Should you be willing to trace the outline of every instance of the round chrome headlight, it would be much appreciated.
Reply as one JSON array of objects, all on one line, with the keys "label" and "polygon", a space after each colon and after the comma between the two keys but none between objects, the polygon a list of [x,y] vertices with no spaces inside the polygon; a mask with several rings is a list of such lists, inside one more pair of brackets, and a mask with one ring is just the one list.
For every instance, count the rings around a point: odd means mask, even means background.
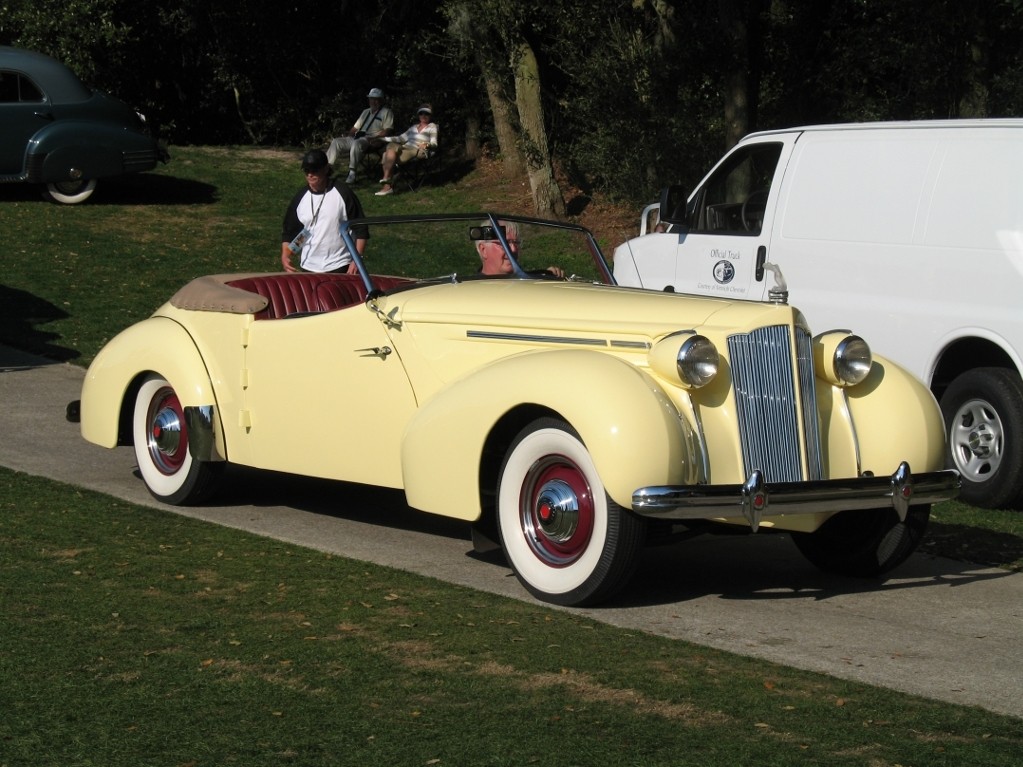
[{"label": "round chrome headlight", "polygon": [[869,375],[872,365],[872,354],[868,344],[861,337],[854,335],[849,335],[837,345],[834,355],[834,370],[837,377],[842,384],[853,385],[860,383]]},{"label": "round chrome headlight", "polygon": [[679,348],[676,365],[679,376],[683,383],[694,388],[699,388],[708,384],[716,377],[719,367],[719,354],[714,344],[704,336],[695,335],[688,338]]},{"label": "round chrome headlight", "polygon": [[648,357],[650,366],[658,375],[671,382],[677,382],[687,388],[697,388],[707,385],[717,375],[719,363],[719,355],[713,343],[705,337],[697,334],[692,330],[675,331],[659,340],[651,348]]}]

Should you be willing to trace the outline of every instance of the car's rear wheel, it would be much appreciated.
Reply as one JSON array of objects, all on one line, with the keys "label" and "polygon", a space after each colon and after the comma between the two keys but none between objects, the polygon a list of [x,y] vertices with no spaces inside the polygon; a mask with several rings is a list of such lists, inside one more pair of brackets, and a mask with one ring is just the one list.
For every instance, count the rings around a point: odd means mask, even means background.
[{"label": "car's rear wheel", "polygon": [[139,469],[149,491],[157,499],[170,504],[185,505],[197,503],[208,497],[214,490],[223,468],[223,462],[208,462],[193,460],[188,447],[189,435],[183,408],[173,388],[162,376],[151,374],[143,382],[136,396],[133,420],[134,448]]},{"label": "car's rear wheel", "polygon": [[75,204],[83,202],[91,196],[97,185],[97,179],[80,179],[82,180],[57,182],[45,184],[45,196],[52,201],[63,204]]},{"label": "car's rear wheel", "polygon": [[890,508],[861,511],[845,511],[834,515],[813,533],[792,533],[792,538],[798,549],[810,562],[823,571],[853,577],[874,577],[889,571],[905,561],[920,543],[929,520],[930,506],[916,506],[909,509],[905,521],[901,523],[895,510]]},{"label": "car's rear wheel", "polygon": [[953,380],[941,398],[941,407],[945,420],[951,469],[956,468],[963,477],[959,498],[966,503],[987,508],[1018,508],[1023,500],[1023,437],[1023,381],[1015,371],[1001,368],[980,368],[964,373]]},{"label": "car's rear wheel", "polygon": [[541,418],[520,432],[506,455],[500,474],[498,493],[498,521],[502,545],[511,566],[523,586],[538,599],[561,605],[583,605],[605,600],[618,591],[633,573],[645,540],[645,520],[620,507],[607,495],[588,450],[568,423],[554,418]]}]

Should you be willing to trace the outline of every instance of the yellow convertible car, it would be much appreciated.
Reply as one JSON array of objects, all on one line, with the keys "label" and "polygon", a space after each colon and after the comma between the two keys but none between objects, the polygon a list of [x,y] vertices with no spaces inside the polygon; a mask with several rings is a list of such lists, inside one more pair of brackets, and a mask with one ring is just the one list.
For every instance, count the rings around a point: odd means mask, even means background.
[{"label": "yellow convertible car", "polygon": [[402,489],[411,508],[472,522],[473,541],[480,551],[500,545],[521,583],[537,598],[562,605],[593,604],[625,586],[645,546],[684,530],[789,530],[803,555],[821,569],[856,576],[877,576],[901,563],[919,543],[933,503],[956,495],[959,475],[945,469],[942,417],[929,391],[902,368],[872,355],[865,341],[845,329],[814,333],[779,289],[765,303],[618,288],[592,234],[580,226],[516,216],[476,214],[377,218],[348,223],[341,233],[353,253],[355,236],[369,240],[356,274],[238,274],[201,277],[184,286],[149,318],[120,333],[95,357],[83,387],[80,411],[82,436],[104,447],[133,444],[141,475],[153,496],[171,504],[199,504],[215,489],[225,463]]}]

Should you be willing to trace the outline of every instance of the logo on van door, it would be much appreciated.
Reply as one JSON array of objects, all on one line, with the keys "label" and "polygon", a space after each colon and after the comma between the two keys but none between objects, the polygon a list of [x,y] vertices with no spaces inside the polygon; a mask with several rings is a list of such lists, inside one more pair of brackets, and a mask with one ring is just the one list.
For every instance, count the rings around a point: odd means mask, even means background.
[{"label": "logo on van door", "polygon": [[713,274],[714,278],[719,284],[724,285],[730,283],[735,276],[735,269],[731,262],[726,260],[721,260],[716,263],[713,268]]}]

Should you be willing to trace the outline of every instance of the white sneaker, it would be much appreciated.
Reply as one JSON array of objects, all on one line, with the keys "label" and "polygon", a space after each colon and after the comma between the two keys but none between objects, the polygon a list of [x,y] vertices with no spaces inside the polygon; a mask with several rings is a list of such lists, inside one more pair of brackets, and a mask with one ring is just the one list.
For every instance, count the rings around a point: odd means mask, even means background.
[{"label": "white sneaker", "polygon": [[351,184],[355,182],[356,178],[356,174],[354,170],[350,170],[348,174],[346,180],[346,184]]},{"label": "white sneaker", "polygon": [[389,186],[386,186],[379,191],[375,193],[375,196],[385,196],[393,194],[393,188]]}]

